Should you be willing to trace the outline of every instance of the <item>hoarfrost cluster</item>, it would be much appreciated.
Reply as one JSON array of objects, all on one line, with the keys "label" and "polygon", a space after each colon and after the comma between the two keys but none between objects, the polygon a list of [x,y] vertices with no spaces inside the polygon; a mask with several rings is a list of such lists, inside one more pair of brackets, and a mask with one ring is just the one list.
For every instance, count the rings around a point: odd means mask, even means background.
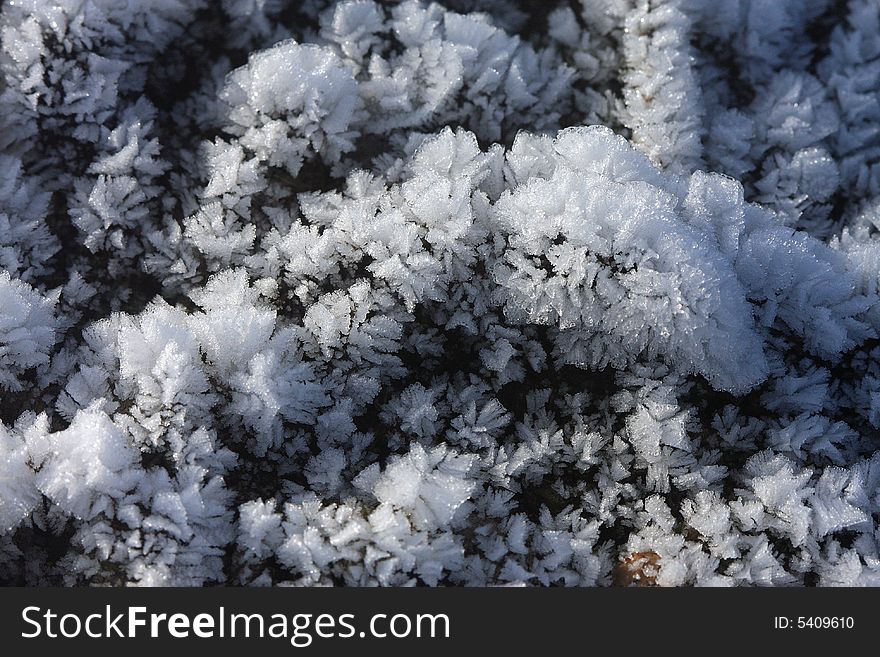
[{"label": "hoarfrost cluster", "polygon": [[6,584],[121,585],[880,585],[880,5],[874,0],[578,0],[558,3],[446,0],[437,2],[186,0],[147,2],[7,0],[0,14],[0,578]]}]

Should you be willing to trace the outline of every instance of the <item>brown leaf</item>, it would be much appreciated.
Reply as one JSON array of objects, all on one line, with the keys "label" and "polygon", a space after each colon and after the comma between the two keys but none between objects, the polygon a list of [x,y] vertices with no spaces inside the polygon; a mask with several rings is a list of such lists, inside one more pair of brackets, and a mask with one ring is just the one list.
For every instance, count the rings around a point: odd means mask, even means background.
[{"label": "brown leaf", "polygon": [[659,570],[660,555],[652,551],[642,551],[633,553],[624,558],[612,571],[612,579],[615,586],[657,586],[656,580]]}]

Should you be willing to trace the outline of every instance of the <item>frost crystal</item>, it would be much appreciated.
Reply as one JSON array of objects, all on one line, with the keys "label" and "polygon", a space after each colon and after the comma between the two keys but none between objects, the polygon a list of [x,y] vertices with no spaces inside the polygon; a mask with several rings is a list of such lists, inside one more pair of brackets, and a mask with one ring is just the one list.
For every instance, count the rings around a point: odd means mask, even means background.
[{"label": "frost crystal", "polygon": [[580,0],[552,8],[517,0],[126,2],[9,0],[0,14],[0,583],[33,585],[702,585],[880,585],[880,6],[876,1]]}]

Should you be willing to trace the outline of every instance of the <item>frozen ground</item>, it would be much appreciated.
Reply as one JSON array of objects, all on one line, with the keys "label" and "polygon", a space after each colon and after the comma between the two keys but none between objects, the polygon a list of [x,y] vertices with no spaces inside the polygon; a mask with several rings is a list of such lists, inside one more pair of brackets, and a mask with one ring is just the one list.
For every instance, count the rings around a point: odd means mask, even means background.
[{"label": "frozen ground", "polygon": [[0,13],[0,581],[8,584],[201,585],[880,585],[880,4],[875,0],[635,0],[419,2],[207,0],[6,0]]}]

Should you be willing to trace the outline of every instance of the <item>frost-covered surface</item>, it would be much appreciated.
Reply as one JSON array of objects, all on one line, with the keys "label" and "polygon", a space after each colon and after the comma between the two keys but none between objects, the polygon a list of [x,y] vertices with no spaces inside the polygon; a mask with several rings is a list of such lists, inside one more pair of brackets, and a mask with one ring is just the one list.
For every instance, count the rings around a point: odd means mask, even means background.
[{"label": "frost-covered surface", "polygon": [[556,4],[510,0],[374,1],[6,0],[0,23],[0,582],[17,584],[456,585],[880,585],[880,5],[874,0],[583,0]]}]

